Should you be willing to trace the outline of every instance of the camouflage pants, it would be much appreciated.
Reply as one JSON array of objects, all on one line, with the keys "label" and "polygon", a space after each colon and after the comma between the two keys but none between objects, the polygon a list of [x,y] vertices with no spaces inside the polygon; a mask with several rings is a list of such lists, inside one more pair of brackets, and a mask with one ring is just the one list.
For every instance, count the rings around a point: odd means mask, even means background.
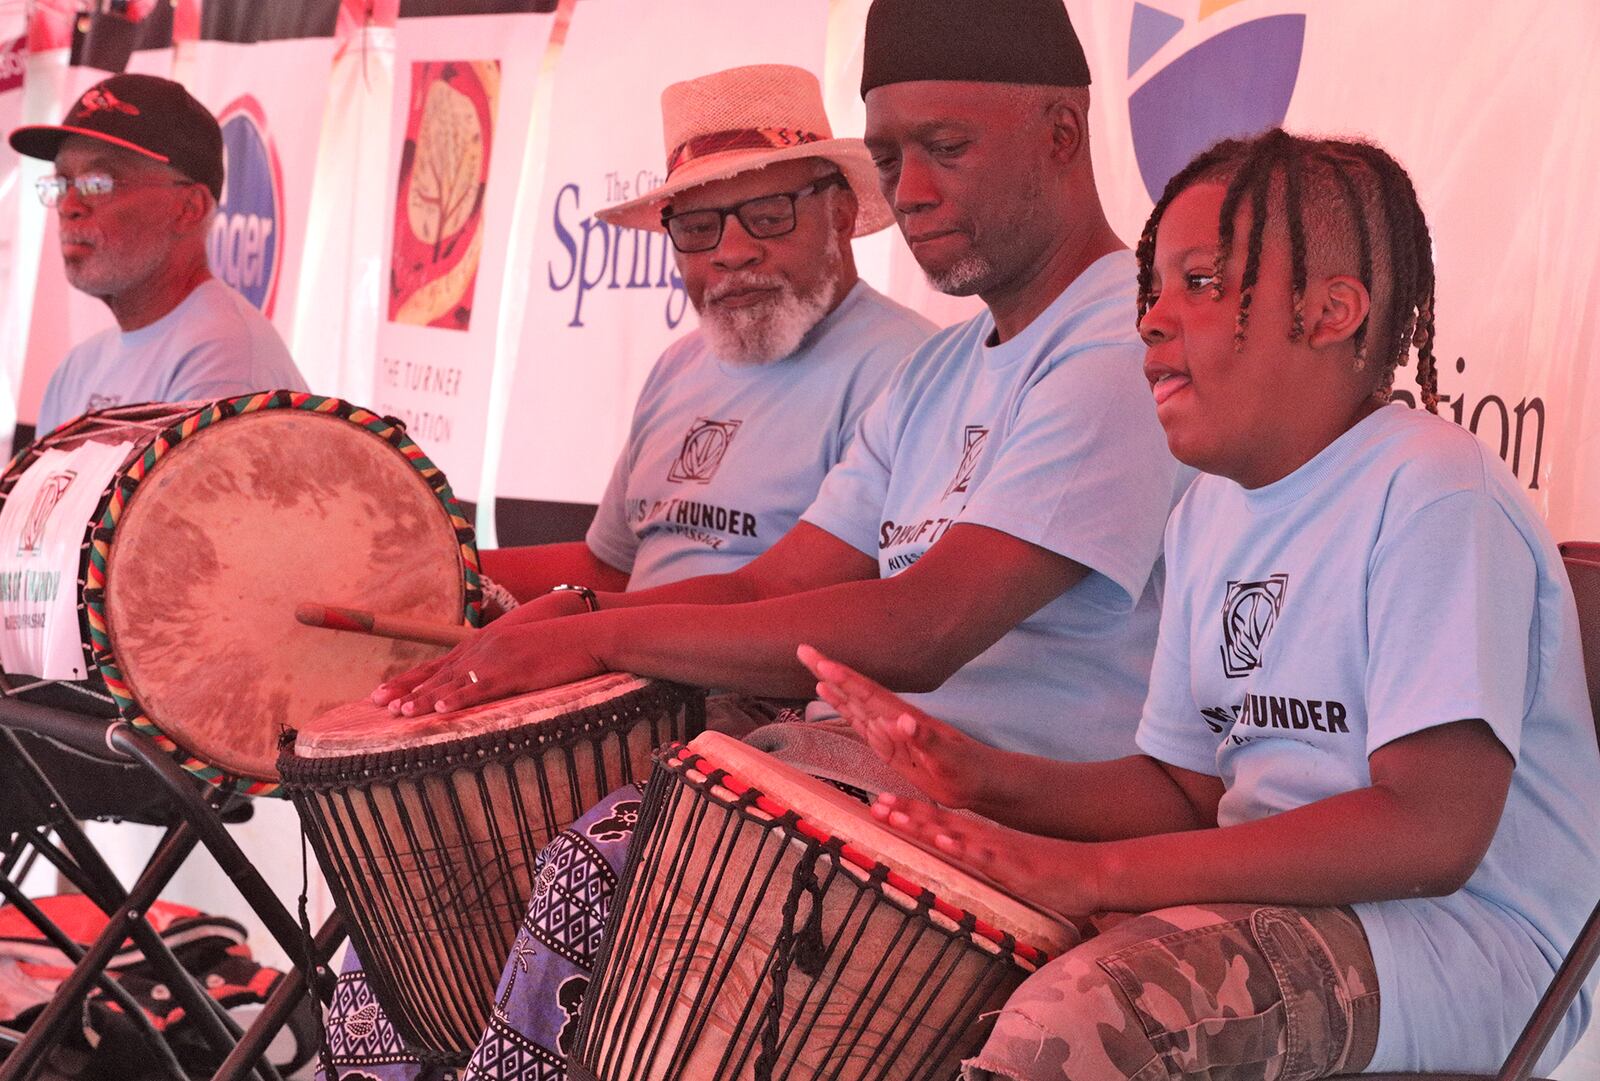
[{"label": "camouflage pants", "polygon": [[1379,996],[1369,947],[1358,919],[1349,908],[1297,908],[1234,904],[1177,907],[1132,917],[1091,938],[1036,972],[1008,1001],[980,1055],[964,1064],[967,1081],[1005,1078],[1026,1081],[1303,1081],[1363,1069],[1376,1046]]}]

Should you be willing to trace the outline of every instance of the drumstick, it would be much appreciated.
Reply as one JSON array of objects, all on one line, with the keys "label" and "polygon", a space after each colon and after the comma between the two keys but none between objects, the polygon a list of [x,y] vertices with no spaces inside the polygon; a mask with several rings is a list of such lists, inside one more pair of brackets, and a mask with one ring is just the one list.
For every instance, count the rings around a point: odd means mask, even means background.
[{"label": "drumstick", "polygon": [[295,613],[297,621],[307,626],[346,631],[423,643],[453,646],[467,639],[474,631],[470,627],[435,623],[401,616],[379,614],[361,610],[306,602],[297,606]]}]

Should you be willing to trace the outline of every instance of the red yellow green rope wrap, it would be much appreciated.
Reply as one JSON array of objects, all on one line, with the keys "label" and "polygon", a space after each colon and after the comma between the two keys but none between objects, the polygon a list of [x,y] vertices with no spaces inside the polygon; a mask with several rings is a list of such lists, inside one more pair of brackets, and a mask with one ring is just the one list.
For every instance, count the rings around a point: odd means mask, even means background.
[{"label": "red yellow green rope wrap", "polygon": [[171,449],[204,429],[223,420],[268,409],[295,409],[340,417],[364,429],[396,448],[423,477],[448,514],[456,535],[464,578],[463,622],[474,627],[481,623],[482,594],[480,568],[473,531],[442,472],[406,434],[401,424],[335,398],[301,392],[270,391],[220,400],[183,416],[153,439],[140,457],[126,466],[103,496],[97,518],[91,526],[81,569],[87,639],[84,654],[93,668],[97,668],[123,719],[176,759],[183,768],[217,786],[253,796],[279,795],[278,782],[233,776],[186,752],[147,717],[122,673],[108,629],[105,596],[109,556],[119,520],[143,480]]}]

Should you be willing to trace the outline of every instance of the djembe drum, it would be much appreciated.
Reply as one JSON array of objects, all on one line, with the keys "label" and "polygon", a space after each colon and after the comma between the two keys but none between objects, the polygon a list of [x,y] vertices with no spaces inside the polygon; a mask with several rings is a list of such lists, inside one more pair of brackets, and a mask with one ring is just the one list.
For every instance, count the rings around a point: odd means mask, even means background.
[{"label": "djembe drum", "polygon": [[401,719],[367,702],[353,703],[315,721],[288,738],[278,766],[341,910],[350,916],[351,934],[379,1002],[408,1046],[429,1060],[463,1064],[486,1028],[497,981],[532,894],[534,857],[546,843],[610,791],[648,775],[654,747],[698,733],[704,721],[704,692],[624,674],[613,674],[451,713]]},{"label": "djembe drum", "polygon": [[951,866],[877,823],[864,805],[752,748],[712,731],[665,753],[651,779],[592,983],[588,990],[568,1072],[573,1081],[669,1079],[944,1079],[956,1077],[960,1059],[975,1052],[989,1025],[985,1020],[1040,963],[1077,943],[1077,932]]},{"label": "djembe drum", "polygon": [[472,532],[441,473],[406,436],[401,424],[332,398],[277,390],[205,403],[134,405],[85,415],[46,435],[15,458],[0,481],[0,669],[13,690],[24,675],[111,699],[122,717],[206,780],[252,795],[275,794],[278,733],[370,692],[378,683],[443,652],[440,647],[304,627],[293,615],[301,601],[346,605],[448,626],[476,623],[481,594]]}]

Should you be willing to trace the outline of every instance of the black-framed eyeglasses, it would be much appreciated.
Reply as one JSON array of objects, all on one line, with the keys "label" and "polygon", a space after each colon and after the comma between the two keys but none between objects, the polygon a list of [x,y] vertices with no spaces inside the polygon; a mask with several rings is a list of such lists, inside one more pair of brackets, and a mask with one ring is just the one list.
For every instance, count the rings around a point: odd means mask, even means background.
[{"label": "black-framed eyeglasses", "polygon": [[88,173],[73,177],[54,175],[39,178],[35,185],[39,200],[46,208],[56,208],[69,190],[75,190],[82,199],[90,202],[107,197],[119,189],[144,186],[188,186],[197,182],[188,179],[116,178],[104,173]]},{"label": "black-framed eyeglasses", "polygon": [[686,254],[711,251],[721,243],[726,218],[733,214],[750,236],[760,239],[774,238],[792,232],[797,225],[796,203],[798,199],[836,186],[848,187],[843,174],[834,173],[795,191],[761,196],[730,207],[704,208],[674,212],[670,208],[662,211],[662,222],[677,250]]}]

